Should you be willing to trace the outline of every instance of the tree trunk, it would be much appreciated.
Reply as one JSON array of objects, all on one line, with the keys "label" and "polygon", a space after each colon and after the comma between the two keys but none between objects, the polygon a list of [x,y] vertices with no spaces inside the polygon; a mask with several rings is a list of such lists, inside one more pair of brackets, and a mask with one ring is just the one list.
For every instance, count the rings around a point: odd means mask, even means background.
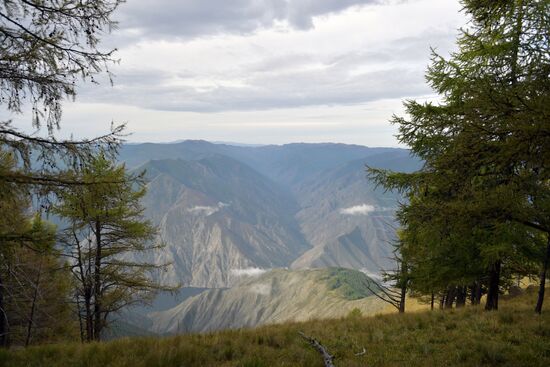
[{"label": "tree trunk", "polygon": [[85,298],[86,326],[86,338],[88,342],[94,340],[94,327],[92,310],[91,301],[91,290],[86,290]]},{"label": "tree trunk", "polygon": [[469,300],[471,305],[474,305],[475,303],[476,285],[476,283],[475,283],[469,286],[469,288],[470,293],[469,294]]},{"label": "tree trunk", "polygon": [[491,266],[487,297],[485,309],[489,311],[494,310],[498,310],[499,286],[500,281],[501,261],[499,260]]},{"label": "tree trunk", "polygon": [[479,305],[481,299],[482,293],[482,285],[480,281],[476,281],[470,287],[470,301],[471,305]]},{"label": "tree trunk", "polygon": [[445,298],[445,303],[444,307],[447,309],[451,309],[453,306],[454,301],[456,297],[456,287],[452,287],[448,289],[447,294]]},{"label": "tree trunk", "polygon": [[101,341],[101,336],[102,323],[101,314],[102,313],[101,302],[101,255],[102,246],[101,239],[101,224],[98,220],[95,223],[95,230],[96,248],[94,268],[94,327],[93,334],[94,340]]},{"label": "tree trunk", "polygon": [[431,299],[430,306],[432,312],[434,309],[434,305],[435,295],[433,291],[431,293]]},{"label": "tree trunk", "polygon": [[466,290],[467,288],[463,286],[461,286],[457,288],[456,307],[459,308],[464,307],[466,302]]},{"label": "tree trunk", "polygon": [[8,343],[8,329],[7,314],[5,310],[4,297],[4,286],[2,278],[0,273],[0,347],[7,347]]},{"label": "tree trunk", "polygon": [[476,285],[475,304],[478,305],[481,303],[481,299],[483,294],[483,283],[480,281],[478,281]]},{"label": "tree trunk", "polygon": [[399,313],[404,313],[405,311],[406,294],[407,286],[406,288],[406,282],[404,282],[405,284],[401,288],[400,298],[399,307]]},{"label": "tree trunk", "polygon": [[535,310],[536,313],[541,314],[542,312],[542,308],[544,299],[545,291],[545,286],[548,268],[550,260],[550,233],[548,233],[546,253],[543,261],[542,266],[540,277],[540,282],[539,287],[538,298]]},{"label": "tree trunk", "polygon": [[[88,238],[87,258],[89,259],[85,265],[82,253],[82,247],[78,238],[75,232],[73,232],[74,237],[77,248],[77,259],[79,271],[80,281],[82,285],[82,295],[84,298],[84,315],[79,314],[80,322],[82,325],[82,317],[84,317],[85,323],[85,336],[82,332],[82,340],[89,342],[93,340],[93,323],[91,306],[92,296],[92,284],[89,273],[91,270],[91,257],[92,253],[90,240]],[[77,304],[79,295],[77,293]]]},{"label": "tree trunk", "polygon": [[35,288],[33,294],[30,312],[28,318],[27,333],[25,342],[25,346],[28,346],[30,343],[32,333],[32,329],[34,322],[34,317],[36,308],[36,304],[39,292],[40,283],[40,279],[42,274],[42,265],[43,259],[41,256],[39,263],[37,276],[35,282]]},{"label": "tree trunk", "polygon": [[82,310],[81,307],[78,292],[75,297],[75,301],[77,309],[77,314],[79,323],[79,327],[81,343],[84,343],[85,339],[84,327],[83,322]]}]

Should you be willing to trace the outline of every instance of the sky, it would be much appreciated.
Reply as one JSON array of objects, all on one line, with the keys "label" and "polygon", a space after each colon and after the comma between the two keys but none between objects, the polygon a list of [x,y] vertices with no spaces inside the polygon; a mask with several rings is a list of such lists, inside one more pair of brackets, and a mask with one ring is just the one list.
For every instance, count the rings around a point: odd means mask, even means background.
[{"label": "sky", "polygon": [[[64,102],[60,136],[90,137],[102,134],[108,130],[111,123],[127,123],[130,142],[167,142],[188,139],[198,139],[255,144],[281,144],[293,142],[335,142],[377,146],[399,146],[395,136],[397,128],[389,123],[393,114],[403,115],[402,101],[406,99],[431,100],[436,98],[424,79],[432,47],[445,56],[454,49],[458,29],[467,22],[458,0],[154,0],[128,0],[114,14],[120,25],[103,39],[103,48],[116,47],[120,63],[110,67],[115,76],[113,86],[104,78],[99,78],[100,85],[88,84],[79,87],[76,100]],[[13,117],[14,124],[27,132],[30,127],[30,116],[22,115]]]}]

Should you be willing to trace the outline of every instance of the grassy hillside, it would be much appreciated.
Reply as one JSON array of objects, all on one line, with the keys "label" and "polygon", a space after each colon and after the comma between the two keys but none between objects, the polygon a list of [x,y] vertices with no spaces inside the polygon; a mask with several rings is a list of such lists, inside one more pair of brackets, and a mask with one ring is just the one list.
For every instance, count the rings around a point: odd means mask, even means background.
[{"label": "grassy hillside", "polygon": [[[242,330],[155,339],[149,338],[123,339],[107,343],[84,345],[76,344],[54,345],[7,351],[0,351],[0,366],[132,366],[303,366],[322,366],[321,357],[298,334],[299,330],[319,340],[336,356],[335,366],[550,366],[550,296],[546,300],[547,311],[541,316],[534,315],[532,309],[536,295],[532,291],[516,298],[502,301],[501,311],[488,313],[479,308],[471,307],[460,310],[383,315],[367,318],[351,315],[343,319],[269,326],[251,330]],[[364,349],[366,353],[362,355],[355,355]]]},{"label": "grassy hillside", "polygon": [[182,331],[191,332],[205,332],[290,322],[300,322],[316,319],[331,319],[344,317],[357,308],[366,316],[383,312],[388,305],[369,292],[368,286],[370,279],[363,273],[358,270],[335,268],[301,270],[273,269],[257,276],[243,278],[232,288],[207,290],[195,297],[190,298],[173,308],[166,311],[148,314],[152,324],[151,330],[161,334],[178,334]]}]

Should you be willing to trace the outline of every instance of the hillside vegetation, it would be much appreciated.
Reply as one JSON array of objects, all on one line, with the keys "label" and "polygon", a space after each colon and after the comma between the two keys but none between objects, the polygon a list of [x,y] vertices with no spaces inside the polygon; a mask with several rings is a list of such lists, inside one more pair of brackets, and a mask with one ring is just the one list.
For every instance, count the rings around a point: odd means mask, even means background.
[{"label": "hillside vegetation", "polygon": [[[532,307],[536,294],[529,292],[516,298],[503,300],[501,310],[493,312],[482,311],[482,307],[470,307],[454,310],[383,315],[364,318],[353,312],[348,317],[335,320],[315,321],[268,326],[255,329],[229,331],[155,339],[151,338],[123,339],[105,343],[49,345],[16,350],[0,350],[0,366],[118,366],[244,366],[323,366],[320,355],[299,336],[299,330],[320,341],[335,357],[335,366],[550,366],[550,313],[534,314]],[[550,303],[548,295],[545,302]]]},{"label": "hillside vegetation", "polygon": [[207,290],[196,296],[190,298],[173,308],[164,311],[147,314],[152,326],[150,330],[160,334],[179,334],[183,332],[205,332],[246,327],[256,327],[261,325],[318,319],[339,318],[347,315],[356,308],[365,316],[382,312],[388,305],[372,294],[369,288],[370,279],[363,273],[356,270],[339,268],[301,270],[274,269],[257,276],[244,277],[238,284],[231,288]]}]

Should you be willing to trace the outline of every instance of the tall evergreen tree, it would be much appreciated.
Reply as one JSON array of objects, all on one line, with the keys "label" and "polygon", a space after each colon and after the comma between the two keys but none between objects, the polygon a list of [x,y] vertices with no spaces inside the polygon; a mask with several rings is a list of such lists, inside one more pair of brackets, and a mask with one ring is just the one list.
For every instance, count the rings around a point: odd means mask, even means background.
[{"label": "tall evergreen tree", "polygon": [[[68,285],[62,269],[62,264],[54,248],[55,238],[55,227],[41,220],[39,216],[32,218],[29,214],[29,201],[25,191],[14,184],[9,184],[0,185],[0,346],[4,347],[10,344],[23,345],[48,338],[52,341],[66,334],[66,326],[71,324],[68,303]],[[0,151],[0,170],[16,171],[12,154]]]},{"label": "tall evergreen tree", "polygon": [[[46,265],[51,263],[50,258],[43,260],[41,252],[28,253],[26,249],[33,251],[42,239],[28,228],[30,221],[26,213],[31,201],[31,193],[40,200],[39,204],[47,204],[50,195],[65,191],[69,188],[97,185],[98,180],[83,176],[79,169],[99,153],[113,159],[121,142],[123,126],[112,126],[110,133],[93,139],[73,140],[60,140],[55,137],[55,130],[60,128],[62,102],[65,97],[75,98],[78,79],[95,82],[96,74],[106,72],[110,79],[109,64],[115,61],[113,55],[115,50],[100,50],[100,37],[117,25],[111,18],[113,13],[124,0],[81,1],[77,0],[49,1],[21,0],[2,0],[0,4],[0,106],[9,114],[20,114],[28,104],[32,107],[32,124],[39,132],[32,134],[26,134],[14,128],[9,120],[0,122],[0,268],[11,270],[10,260],[18,256],[32,263],[37,255]],[[0,319],[0,344],[5,344],[9,335],[5,330],[9,322],[5,308],[8,289],[0,278],[0,309],[5,317]],[[28,279],[45,279],[42,275],[38,276],[32,267],[19,266],[18,271],[26,270],[28,274],[18,274]],[[36,311],[41,297],[38,285],[44,283],[38,280],[33,286],[35,290],[33,303]],[[31,335],[36,326],[31,321],[28,325],[27,342],[31,342]]]},{"label": "tall evergreen tree", "polygon": [[[400,174],[370,169],[371,176],[384,186],[409,192],[410,202],[401,212],[401,220],[412,242],[410,248],[412,252],[422,252],[435,262],[426,270],[448,286],[458,283],[483,281],[488,289],[486,309],[497,309],[501,278],[513,271],[529,272],[536,254],[544,272],[548,262],[541,257],[540,232],[548,237],[550,212],[547,200],[550,186],[550,2],[543,0],[514,0],[500,1],[464,0],[464,12],[470,17],[470,24],[462,31],[458,41],[459,50],[448,59],[434,53],[426,78],[440,97],[440,103],[421,103],[407,100],[405,107],[410,118],[394,117],[393,122],[399,125],[399,140],[411,148],[411,152],[425,161],[422,171],[412,174]],[[437,260],[455,258],[454,265]]]},{"label": "tall evergreen tree", "polygon": [[132,175],[127,173],[124,165],[118,165],[100,155],[83,168],[83,178],[88,182],[93,182],[97,184],[82,186],[73,186],[60,195],[60,201],[53,212],[69,221],[69,226],[65,229],[63,239],[66,249],[66,253],[71,259],[71,267],[77,287],[76,300],[81,317],[84,340],[100,340],[102,332],[112,314],[131,304],[146,301],[158,290],[172,290],[174,287],[164,287],[153,280],[151,272],[162,268],[162,266],[139,261],[141,254],[160,247],[154,243],[156,231],[149,221],[144,219],[140,200],[146,192],[142,175]]}]

